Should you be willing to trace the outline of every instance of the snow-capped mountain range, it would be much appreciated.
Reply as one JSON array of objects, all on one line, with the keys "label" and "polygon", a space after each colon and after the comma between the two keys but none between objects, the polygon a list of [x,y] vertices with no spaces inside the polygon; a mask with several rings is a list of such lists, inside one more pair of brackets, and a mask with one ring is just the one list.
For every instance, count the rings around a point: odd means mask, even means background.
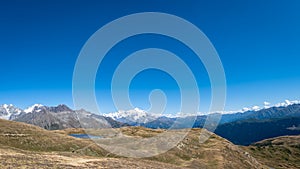
[{"label": "snow-capped mountain range", "polygon": [[[118,110],[120,111],[104,114],[103,115],[103,116],[112,118],[112,119],[124,122],[129,122],[146,123],[154,120],[162,116],[170,118],[192,116],[192,114],[184,114],[180,113],[174,114],[152,114],[146,111],[139,108],[135,108],[131,110]],[[40,112],[42,110],[47,108],[48,107],[41,104],[35,104],[23,110],[11,104],[4,104],[0,106],[0,118],[3,119],[12,120],[14,119],[21,114],[24,113]],[[290,105],[296,104],[300,104],[300,100],[289,101],[291,100],[285,100],[284,102],[278,103],[274,105],[270,105],[270,103],[268,102],[264,102],[264,106],[263,107],[255,106],[250,107],[246,107],[240,110],[232,111],[226,111],[212,112],[206,113],[200,112],[196,115],[207,115],[212,113],[231,114],[238,113],[242,113],[250,111],[257,111],[270,108],[271,107],[286,107]]]},{"label": "snow-capped mountain range", "polygon": [[[35,104],[23,110],[11,104],[4,104],[0,106],[0,118],[10,120],[20,121],[28,123],[34,123],[45,128],[45,123],[58,124],[60,128],[73,127],[79,127],[79,124],[71,124],[71,122],[78,123],[78,119],[74,116],[80,116],[80,118],[91,120],[95,122],[100,119],[101,123],[105,123],[105,118],[117,126],[122,124],[137,125],[154,128],[170,126],[177,117],[184,118],[196,115],[178,113],[176,114],[153,114],[139,108],[135,108],[131,110],[122,110],[115,112],[104,114],[102,116],[91,113],[84,110],[73,110],[64,105],[59,105],[55,107],[49,107],[39,104]],[[254,106],[250,108],[243,108],[242,110],[234,111],[227,111],[207,113],[198,113],[197,115],[196,126],[202,124],[208,114],[213,114],[218,113],[223,114],[221,122],[222,123],[250,118],[258,118],[263,119],[275,117],[295,116],[295,113],[298,117],[300,106],[300,101],[294,101],[284,100],[286,101],[271,106],[269,102],[264,102],[264,106],[261,108],[258,106]],[[293,105],[297,105],[298,106],[290,107]]]},{"label": "snow-capped mountain range", "polygon": [[126,126],[127,124],[120,123],[114,120],[109,117],[105,117],[100,115],[97,115],[82,109],[80,110],[73,110],[66,106],[62,104],[57,106],[50,107],[39,104],[35,104],[23,110],[12,105],[4,104],[0,106],[0,118],[3,119],[17,121],[35,125],[49,130],[69,128],[98,128],[117,127]]}]

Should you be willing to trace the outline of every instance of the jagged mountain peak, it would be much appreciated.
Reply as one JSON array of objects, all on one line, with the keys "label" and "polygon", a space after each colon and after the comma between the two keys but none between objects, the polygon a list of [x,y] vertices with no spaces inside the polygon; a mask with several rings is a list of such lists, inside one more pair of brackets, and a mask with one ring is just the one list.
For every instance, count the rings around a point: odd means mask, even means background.
[{"label": "jagged mountain peak", "polygon": [[52,112],[73,112],[73,110],[64,104],[60,104],[57,106],[51,107],[47,107],[47,111],[48,110]]}]

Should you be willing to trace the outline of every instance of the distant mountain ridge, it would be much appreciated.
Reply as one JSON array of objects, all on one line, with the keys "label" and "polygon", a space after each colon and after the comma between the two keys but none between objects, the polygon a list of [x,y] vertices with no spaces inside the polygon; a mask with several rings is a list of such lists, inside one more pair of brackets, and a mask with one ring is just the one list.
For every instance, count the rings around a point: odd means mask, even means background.
[{"label": "distant mountain ridge", "polygon": [[[238,120],[251,119],[267,119],[271,118],[292,117],[299,117],[299,109],[300,101],[293,101],[285,100],[285,102],[279,103],[272,106],[263,106],[265,107],[260,109],[258,106],[254,106],[251,108],[244,108],[238,111],[233,111],[213,112],[209,114],[222,114],[221,124],[231,122]],[[190,114],[153,114],[139,108],[137,108],[130,110],[118,110],[120,111],[104,114],[103,116],[112,118],[114,120],[126,123],[139,124],[146,124],[151,122],[153,124],[157,119],[158,121],[162,120],[170,119],[170,121],[174,121],[177,118],[183,118],[195,115]],[[35,104],[23,110],[11,104],[4,104],[0,106],[0,118],[5,119],[12,120],[17,116],[24,113],[38,112],[44,109],[52,112],[65,111],[74,111],[67,106],[62,104],[57,106],[46,106],[39,104]],[[202,115],[197,115],[196,125],[201,125],[201,122],[208,116],[207,113]]]},{"label": "distant mountain ridge", "polygon": [[[75,122],[75,118],[84,117],[83,114],[94,114],[83,110],[73,110],[66,106],[62,104],[57,106],[52,107],[44,106],[40,104],[35,104],[27,109],[23,110],[12,105],[5,104],[0,107],[0,118],[10,120],[14,120],[18,121],[29,122],[30,124],[37,123],[36,121],[40,121],[43,119],[37,120],[36,118],[43,116],[44,116],[43,120],[48,119],[57,119],[57,121],[61,121],[63,117],[68,115],[69,124],[64,127],[78,126]],[[149,128],[162,128],[166,129],[171,127],[173,125],[177,118],[191,118],[191,116],[187,116],[179,117],[167,115],[151,114],[145,111],[138,108],[134,108],[136,109],[125,111],[119,111],[114,113],[110,113],[101,115],[97,115],[97,117],[105,121],[109,120],[114,123],[116,127],[120,124],[128,124],[134,126],[141,126]],[[220,125],[237,121],[252,120],[263,120],[284,118],[291,117],[300,117],[300,104],[297,102],[286,101],[285,103],[277,104],[276,106],[262,109],[258,110],[257,109],[249,110],[244,112],[240,112],[228,114],[222,114],[219,124]],[[198,128],[202,128],[205,122],[208,115],[201,115],[197,116],[194,116],[195,120],[193,127]],[[70,112],[68,113],[62,113],[64,112]],[[35,119],[34,123],[32,119]],[[71,124],[72,121],[74,124]],[[78,117],[78,113],[80,114]],[[61,128],[62,126],[58,127]]]},{"label": "distant mountain ridge", "polygon": [[[124,122],[136,126],[141,126],[151,128],[165,128],[165,129],[169,128],[173,125],[177,118],[188,118],[195,117],[195,122],[193,127],[199,128],[203,127],[205,122],[208,115],[188,116],[176,116],[151,114],[144,111],[138,108],[134,108],[136,109],[125,111],[120,111],[113,113],[104,114],[104,116],[109,117],[117,121]],[[292,117],[300,117],[300,105],[298,102],[294,102],[286,101],[287,102],[275,105],[276,106],[260,109],[251,109],[253,110],[245,109],[248,111],[227,114],[223,114],[219,122],[219,125],[232,122],[246,120],[250,119],[255,120],[262,120],[283,118]],[[219,112],[210,114],[210,116],[221,114]]]},{"label": "distant mountain ridge", "polygon": [[274,118],[296,117],[300,117],[300,104],[291,104],[291,105],[276,107],[276,106],[265,109],[263,109],[256,111],[248,111],[241,113],[230,114],[226,114],[222,115],[221,123],[225,123],[232,122],[238,120],[254,119],[261,120],[269,119]]}]

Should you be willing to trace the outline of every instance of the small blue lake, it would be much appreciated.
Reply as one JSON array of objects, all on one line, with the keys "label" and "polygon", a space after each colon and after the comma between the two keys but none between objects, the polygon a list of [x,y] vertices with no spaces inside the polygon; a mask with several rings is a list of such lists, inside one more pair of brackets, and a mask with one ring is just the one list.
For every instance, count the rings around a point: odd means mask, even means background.
[{"label": "small blue lake", "polygon": [[78,138],[91,139],[95,139],[104,138],[102,136],[98,136],[86,134],[69,134],[69,136],[75,137]]}]

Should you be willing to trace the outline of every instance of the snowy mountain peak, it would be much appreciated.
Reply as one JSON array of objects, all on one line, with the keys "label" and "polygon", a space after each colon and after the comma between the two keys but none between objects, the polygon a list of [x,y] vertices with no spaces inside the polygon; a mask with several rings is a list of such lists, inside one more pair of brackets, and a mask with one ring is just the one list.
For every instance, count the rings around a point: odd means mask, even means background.
[{"label": "snowy mountain peak", "polygon": [[145,112],[145,111],[137,107],[133,109],[135,110],[133,111],[140,112]]},{"label": "snowy mountain peak", "polygon": [[42,104],[35,104],[31,106],[24,110],[25,113],[30,113],[34,111],[37,111],[38,112],[42,110],[39,108],[44,107]]},{"label": "snowy mountain peak", "polygon": [[22,111],[22,110],[16,107],[13,106],[15,105],[9,104],[4,104],[0,106],[0,117],[1,119],[5,119],[9,120],[12,116],[20,114]]},{"label": "snowy mountain peak", "polygon": [[12,104],[4,104],[1,106],[0,107],[7,109],[11,108],[9,107],[14,107],[14,105]]},{"label": "snowy mountain peak", "polygon": [[2,107],[6,109],[8,106],[7,104],[3,104]]}]

